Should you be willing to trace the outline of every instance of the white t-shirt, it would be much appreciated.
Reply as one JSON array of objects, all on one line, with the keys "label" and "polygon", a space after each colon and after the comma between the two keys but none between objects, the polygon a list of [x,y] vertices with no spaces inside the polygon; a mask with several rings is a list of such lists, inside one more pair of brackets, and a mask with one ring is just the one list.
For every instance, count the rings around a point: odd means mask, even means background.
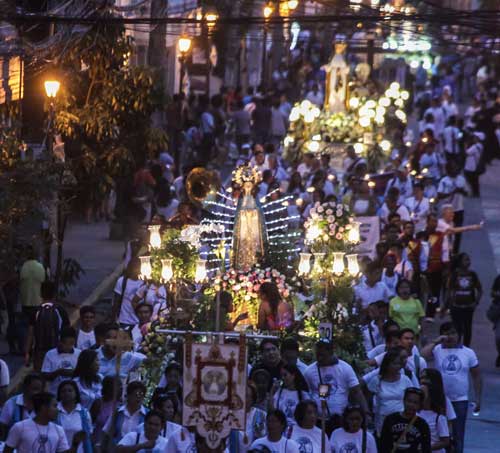
[{"label": "white t-shirt", "polygon": [[35,423],[31,418],[17,423],[10,429],[6,442],[7,446],[16,449],[17,453],[34,453],[42,451],[46,453],[60,453],[70,449],[63,427],[51,422],[46,426]]},{"label": "white t-shirt", "polygon": [[427,217],[430,211],[430,203],[428,198],[424,197],[420,200],[418,200],[414,197],[410,197],[405,200],[405,204],[409,211],[411,219],[415,225],[415,231],[417,232],[425,230],[426,227]]},{"label": "white t-shirt", "polygon": [[[317,362],[315,362],[306,369],[304,376],[309,386],[310,391],[318,406],[321,407],[321,402],[319,396],[319,387],[320,383],[330,385],[330,393],[327,402],[328,409],[331,415],[336,414],[342,414],[348,403],[350,389],[359,385],[359,381],[352,367],[347,363],[339,359],[337,364],[325,367],[318,367]],[[321,374],[321,380],[319,376],[318,369]]]},{"label": "white t-shirt", "polygon": [[0,388],[3,387],[7,387],[10,383],[10,376],[9,369],[5,361],[4,361],[0,359]]},{"label": "white t-shirt", "polygon": [[[411,220],[409,211],[407,207],[403,204],[401,204],[397,209],[395,212],[400,216],[402,222],[410,221]],[[390,211],[386,203],[384,201],[384,203],[380,209],[378,214],[383,223],[386,224],[388,223],[388,219],[390,212]]]},{"label": "white t-shirt", "polygon": [[444,176],[440,181],[437,189],[438,193],[449,195],[441,200],[441,203],[452,203],[454,211],[459,211],[464,210],[464,195],[460,193],[451,194],[453,191],[458,188],[466,190],[466,183],[465,178],[461,175],[457,175],[456,177]]},{"label": "white t-shirt", "polygon": [[[16,422],[32,418],[35,416],[35,412],[27,410],[24,404],[24,398],[23,393],[13,396],[6,401],[1,411],[0,418],[0,423],[9,427]],[[18,417],[18,420],[15,418]]]},{"label": "white t-shirt", "polygon": [[[289,390],[284,388],[280,388],[274,395],[273,399],[274,407],[283,411],[287,418],[288,425],[295,425],[296,423],[294,416],[294,412],[297,405],[300,401],[298,391],[294,390]],[[307,400],[312,399],[311,395],[307,392],[302,391],[302,399]]]},{"label": "white t-shirt", "polygon": [[[127,378],[128,374],[132,371],[136,370],[142,363],[146,356],[140,353],[127,351],[127,352],[122,353],[120,368],[120,377],[123,379]],[[105,377],[108,376],[114,376],[116,373],[116,355],[110,359],[107,358],[102,351],[102,347],[98,349],[99,367],[99,373]]]},{"label": "white t-shirt", "polygon": [[435,367],[442,373],[445,394],[449,397],[452,402],[468,400],[469,386],[469,372],[471,368],[477,367],[479,363],[475,352],[470,348],[463,346],[455,348],[444,348],[439,344],[433,349],[434,363]]},{"label": "white t-shirt", "polygon": [[[72,353],[59,353],[58,349],[54,348],[47,352],[44,359],[41,371],[47,373],[53,372],[60,369],[74,370],[81,351],[78,349],[74,348]],[[56,395],[58,386],[62,381],[69,379],[68,377],[58,376],[49,385],[50,392]]]},{"label": "white t-shirt", "polygon": [[[140,280],[127,279],[124,290],[124,293],[121,305],[120,313],[118,319],[120,323],[133,325],[139,322],[132,305],[132,301],[138,290],[141,286],[145,286],[144,281]],[[119,297],[121,296],[124,276],[120,276],[117,281],[113,292]]]},{"label": "white t-shirt", "polygon": [[[182,428],[182,426],[178,424],[173,422],[167,421],[162,429],[160,433],[160,436],[166,440],[164,441],[168,441],[169,438],[176,432]],[[138,426],[137,431],[138,432],[143,433],[144,431],[144,423],[143,423]]]},{"label": "white t-shirt", "polygon": [[377,346],[383,344],[384,340],[382,336],[378,327],[374,321],[370,321],[370,326],[364,324],[361,328],[362,333],[363,337],[363,342],[365,349],[367,353]]},{"label": "white t-shirt", "polygon": [[[306,429],[299,426],[295,425],[292,430],[290,438],[296,442],[299,448],[300,453],[321,453],[321,429],[317,427],[313,427],[312,429]],[[325,439],[327,446],[328,439]]]},{"label": "white t-shirt", "polygon": [[480,162],[481,156],[482,155],[483,147],[480,143],[476,143],[471,146],[465,150],[466,157],[465,159],[464,170],[472,172],[476,171]]},{"label": "white t-shirt", "polygon": [[368,286],[364,281],[355,286],[354,289],[355,298],[360,301],[361,305],[363,309],[368,307],[371,303],[381,300],[388,303],[390,298],[390,291],[388,287],[383,282],[379,281],[372,287]]},{"label": "white t-shirt", "polygon": [[[147,440],[144,433],[130,432],[121,439],[118,445],[125,446],[134,446],[146,442]],[[163,436],[159,436],[156,440],[155,445],[153,449],[141,449],[136,452],[138,453],[162,453],[166,452],[167,441]]]},{"label": "white t-shirt", "polygon": [[[450,436],[447,419],[444,415],[439,415],[435,412],[431,410],[423,410],[419,412],[418,411],[418,415],[425,420],[429,426],[431,437],[431,445],[439,441],[441,437],[448,437]],[[445,449],[440,449],[438,450],[433,450],[434,453],[445,453]]]},{"label": "white t-shirt", "polygon": [[278,442],[272,442],[266,437],[255,440],[252,444],[251,449],[263,446],[267,447],[271,453],[301,453],[298,444],[293,440],[282,437]]},{"label": "white t-shirt", "polygon": [[[92,421],[89,412],[82,408],[81,404],[77,404],[74,410],[70,413],[66,412],[61,403],[58,403],[58,411],[57,424],[63,428],[69,444],[71,445],[75,434],[83,430],[82,417],[81,411],[84,410],[83,416],[87,419],[87,428],[92,429]],[[80,443],[76,453],[84,453],[83,443]]]},{"label": "white t-shirt", "polygon": [[386,269],[384,268],[382,272],[381,278],[381,282],[385,284],[389,291],[390,297],[391,298],[395,297],[396,295],[396,287],[398,283],[401,278],[399,274],[400,273],[395,272],[393,276],[388,276],[386,273]]},{"label": "white t-shirt", "polygon": [[[131,414],[130,413],[125,405],[122,405],[118,410],[118,414],[116,420],[121,419],[120,423],[116,422],[118,426],[119,432],[115,432],[115,436],[119,438],[133,431],[137,431],[139,425],[144,422],[144,418],[147,412],[146,408],[142,406],[135,412]],[[103,432],[110,432],[111,428],[112,417],[110,417],[106,423],[103,428]]]},{"label": "white t-shirt", "polygon": [[93,382],[90,387],[83,383],[81,381],[79,377],[73,379],[76,383],[79,389],[80,393],[80,402],[85,409],[90,410],[90,409],[96,400],[101,398],[102,394],[102,377],[103,376],[99,375],[100,379],[98,382]]},{"label": "white t-shirt", "polygon": [[375,424],[377,432],[380,434],[385,416],[395,412],[399,412],[403,410],[403,399],[406,388],[413,387],[414,385],[410,379],[405,375],[402,375],[398,381],[392,382],[388,382],[380,379],[378,374],[367,382],[367,388],[375,395],[374,400]]},{"label": "white t-shirt", "polygon": [[[363,431],[361,430],[355,433],[348,433],[343,428],[339,428],[334,430],[330,438],[331,452],[334,453],[362,453],[363,437]],[[377,453],[377,449],[375,440],[372,434],[366,431],[366,453]]]},{"label": "white t-shirt", "polygon": [[83,350],[88,349],[96,344],[95,334],[93,330],[89,332],[84,332],[82,329],[78,330],[78,334],[76,343],[76,347],[81,350]]},{"label": "white t-shirt", "polygon": [[138,297],[148,304],[153,306],[153,319],[157,316],[159,309],[164,310],[167,308],[167,293],[166,289],[164,285],[156,286],[155,284],[151,284],[148,286],[144,285],[140,287],[136,294]]},{"label": "white t-shirt", "polygon": [[171,435],[167,442],[167,445],[164,451],[170,453],[194,453],[197,451],[195,438],[194,434],[190,432],[186,429],[182,428]]}]

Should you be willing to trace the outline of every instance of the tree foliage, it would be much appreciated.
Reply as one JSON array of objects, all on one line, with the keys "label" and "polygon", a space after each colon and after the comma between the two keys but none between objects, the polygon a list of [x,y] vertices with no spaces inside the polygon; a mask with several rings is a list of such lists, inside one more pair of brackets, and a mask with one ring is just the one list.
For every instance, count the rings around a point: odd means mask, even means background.
[{"label": "tree foliage", "polygon": [[65,50],[60,58],[59,66],[64,72],[61,92],[56,107],[56,127],[66,137],[67,145],[66,150],[73,164],[73,170],[79,182],[80,191],[95,199],[108,190],[113,184],[114,178],[129,174],[139,162],[167,146],[165,132],[151,126],[151,114],[162,105],[161,89],[156,82],[153,72],[148,68],[130,66],[129,61],[133,45],[122,27],[99,23],[73,38],[71,43],[65,43]]}]

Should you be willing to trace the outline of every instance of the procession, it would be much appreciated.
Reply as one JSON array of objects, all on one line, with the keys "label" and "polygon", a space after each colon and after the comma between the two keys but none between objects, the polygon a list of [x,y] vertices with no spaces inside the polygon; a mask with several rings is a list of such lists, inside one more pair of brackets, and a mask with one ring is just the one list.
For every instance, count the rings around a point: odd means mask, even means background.
[{"label": "procession", "polygon": [[0,2],[0,60],[4,69],[0,92],[0,451],[24,453],[431,453],[494,451],[499,438],[500,300],[500,178],[500,50],[497,31],[500,11],[495,2],[346,1],[335,5],[303,1],[245,2],[107,2],[70,0],[63,2]]}]

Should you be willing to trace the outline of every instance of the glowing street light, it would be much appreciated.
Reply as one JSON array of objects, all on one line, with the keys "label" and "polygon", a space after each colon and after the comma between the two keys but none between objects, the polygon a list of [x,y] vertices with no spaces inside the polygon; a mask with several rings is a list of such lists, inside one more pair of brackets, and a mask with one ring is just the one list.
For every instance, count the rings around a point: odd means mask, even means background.
[{"label": "glowing street light", "polygon": [[185,36],[181,36],[178,41],[178,49],[180,54],[179,57],[180,69],[179,92],[180,94],[183,90],[183,81],[185,72],[186,54],[190,50],[192,41],[191,38]]},{"label": "glowing street light", "polygon": [[191,38],[183,36],[181,36],[178,41],[178,48],[180,53],[183,54],[187,53],[190,49],[192,41]]},{"label": "glowing street light", "polygon": [[60,82],[55,80],[48,80],[44,82],[44,86],[47,97],[51,98],[55,98],[59,90],[60,86]]},{"label": "glowing street light", "polygon": [[273,6],[270,4],[266,4],[263,9],[263,14],[265,19],[269,19],[269,17],[273,14],[274,10]]},{"label": "glowing street light", "polygon": [[289,10],[292,11],[296,9],[298,5],[298,0],[288,0],[287,5]]}]

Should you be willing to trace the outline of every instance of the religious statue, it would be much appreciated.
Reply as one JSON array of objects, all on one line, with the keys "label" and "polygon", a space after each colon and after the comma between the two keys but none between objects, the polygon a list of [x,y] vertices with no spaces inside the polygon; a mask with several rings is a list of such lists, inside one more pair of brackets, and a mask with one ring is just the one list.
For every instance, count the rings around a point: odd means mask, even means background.
[{"label": "religious statue", "polygon": [[341,113],[346,111],[346,107],[348,88],[348,80],[349,68],[342,55],[346,48],[346,43],[336,43],[334,55],[329,63],[321,68],[326,71],[325,95],[324,108],[331,113]]},{"label": "religious statue", "polygon": [[244,165],[237,168],[233,174],[233,181],[240,186],[242,192],[238,201],[235,217],[233,235],[232,258],[232,267],[237,270],[248,270],[254,267],[261,259],[265,254],[267,246],[267,237],[264,214],[262,209],[255,196],[255,190],[261,178],[260,172],[255,168],[249,165]]}]

